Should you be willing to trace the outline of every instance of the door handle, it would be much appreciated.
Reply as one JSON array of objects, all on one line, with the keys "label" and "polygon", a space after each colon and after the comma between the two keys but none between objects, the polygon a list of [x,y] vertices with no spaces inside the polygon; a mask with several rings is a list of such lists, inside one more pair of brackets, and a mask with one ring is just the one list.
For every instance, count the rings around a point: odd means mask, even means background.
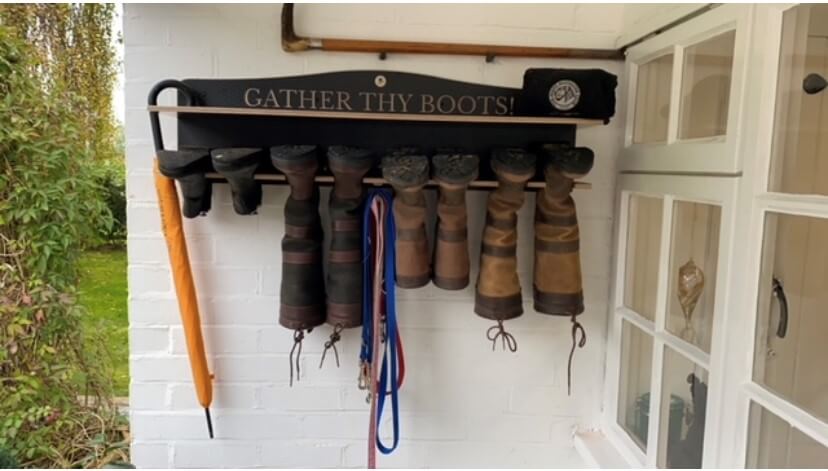
[{"label": "door handle", "polygon": [[803,89],[806,93],[811,95],[819,93],[825,89],[828,85],[828,81],[824,77],[817,73],[812,73],[807,75],[803,81]]},{"label": "door handle", "polygon": [[788,301],[784,289],[780,280],[773,276],[772,283],[772,295],[778,300],[780,307],[780,314],[779,321],[776,332],[777,337],[782,338],[786,336],[788,324]]}]

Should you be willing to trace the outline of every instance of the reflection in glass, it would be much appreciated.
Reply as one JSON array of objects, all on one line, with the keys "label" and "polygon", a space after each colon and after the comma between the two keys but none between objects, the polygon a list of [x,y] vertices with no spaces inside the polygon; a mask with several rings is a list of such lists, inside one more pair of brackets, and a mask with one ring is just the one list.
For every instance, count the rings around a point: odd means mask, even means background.
[{"label": "reflection in glass", "polygon": [[629,322],[623,320],[622,325],[621,363],[618,410],[618,422],[627,432],[636,444],[645,452],[647,444],[651,381],[653,342],[652,337]]},{"label": "reflection in glass", "polygon": [[625,276],[624,305],[650,320],[655,320],[657,280],[659,259],[659,250],[661,243],[663,199],[659,198],[631,195],[629,199]]},{"label": "reflection in glass", "polygon": [[711,344],[715,297],[721,212],[721,207],[708,204],[682,201],[676,201],[674,206],[672,226],[668,300],[667,331],[696,346],[709,353]]},{"label": "reflection in glass", "polygon": [[828,78],[828,5],[810,5],[804,4],[785,11],[783,18],[782,41],[780,51],[771,175],[769,190],[788,193],[828,195],[828,160],[824,157],[828,147],[828,89],[813,94],[816,88],[805,91],[805,79],[810,78],[811,82],[819,82],[819,77]]},{"label": "reflection in glass", "polygon": [[751,403],[749,429],[749,438],[746,464],[746,468],[823,468],[828,465],[828,448],[798,430],[774,414],[755,403]]},{"label": "reflection in glass", "polygon": [[824,366],[828,358],[828,264],[828,220],[804,216],[768,213],[765,224],[758,304],[756,350],[754,354],[754,380],[795,405],[824,420],[828,420],[828,375]]},{"label": "reflection in glass", "polygon": [[684,63],[681,90],[681,100],[678,138],[685,139],[719,136],[726,134],[735,37],[735,31],[732,30],[686,48],[684,54]]},{"label": "reflection in glass", "polygon": [[660,416],[661,420],[658,447],[658,468],[701,468],[708,387],[708,375],[707,371],[673,350],[665,346],[661,407]]},{"label": "reflection in glass", "polygon": [[648,143],[665,142],[667,138],[673,61],[673,54],[667,54],[643,64],[638,67],[635,100],[633,136],[633,143]]}]

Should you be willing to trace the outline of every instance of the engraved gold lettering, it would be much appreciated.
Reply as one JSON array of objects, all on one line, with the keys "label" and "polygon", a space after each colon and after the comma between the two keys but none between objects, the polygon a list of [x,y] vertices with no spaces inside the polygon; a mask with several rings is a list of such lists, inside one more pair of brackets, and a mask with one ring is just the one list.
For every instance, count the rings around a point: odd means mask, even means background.
[{"label": "engraved gold lettering", "polygon": [[300,100],[299,109],[316,109],[316,90],[305,90],[303,89],[299,91],[300,96]]},{"label": "engraved gold lettering", "polygon": [[396,94],[392,93],[388,94],[380,92],[378,95],[378,104],[379,102],[378,111],[381,112],[395,112],[395,98]]},{"label": "engraved gold lettering", "polygon": [[261,90],[257,88],[250,88],[245,91],[244,98],[246,106],[251,107],[256,107],[261,106],[261,98],[260,96]]},{"label": "engraved gold lettering", "polygon": [[437,101],[437,108],[440,113],[445,114],[450,114],[454,111],[456,107],[456,103],[453,97],[449,95],[441,95]]},{"label": "engraved gold lettering", "polygon": [[[457,103],[458,109],[461,114],[470,114],[474,113],[476,106],[475,101],[473,97],[464,95],[460,97]],[[464,110],[464,102],[467,105]]]},{"label": "engraved gold lettering", "polygon": [[427,114],[434,113],[435,109],[434,102],[434,96],[429,94],[422,94],[421,97],[421,108],[420,113],[425,113]]},{"label": "engraved gold lettering", "polygon": [[336,91],[337,99],[337,104],[336,109],[340,111],[346,109],[349,111],[352,111],[352,108],[350,104],[350,93],[342,91]]},{"label": "engraved gold lettering", "polygon": [[490,103],[494,101],[494,97],[490,96],[478,96],[477,99],[478,101],[482,101],[482,112],[481,114],[485,115],[489,115],[490,113],[489,109]]},{"label": "engraved gold lettering", "polygon": [[298,91],[294,89],[280,89],[280,93],[281,91],[285,96],[285,108],[289,109],[293,107],[291,100],[292,99],[292,95],[297,95]]},{"label": "engraved gold lettering", "polygon": [[407,113],[408,111],[408,106],[413,96],[412,94],[399,94],[400,101],[401,105],[401,112],[403,113]]},{"label": "engraved gold lettering", "polygon": [[267,97],[264,102],[263,105],[265,107],[275,108],[279,108],[280,107],[277,99],[275,91],[271,89],[271,90],[268,91]]},{"label": "engraved gold lettering", "polygon": [[509,114],[509,103],[508,101],[509,97],[501,96],[495,98],[495,106],[496,104],[495,113],[497,115],[505,115]]},{"label": "engraved gold lettering", "polygon": [[371,98],[377,96],[377,92],[359,92],[359,95],[364,98],[364,103],[363,110],[366,111],[372,111],[371,106]]},{"label": "engraved gold lettering", "polygon": [[333,96],[334,92],[329,90],[325,90],[319,92],[321,100],[320,109],[329,111],[334,109],[333,102],[332,104]]}]

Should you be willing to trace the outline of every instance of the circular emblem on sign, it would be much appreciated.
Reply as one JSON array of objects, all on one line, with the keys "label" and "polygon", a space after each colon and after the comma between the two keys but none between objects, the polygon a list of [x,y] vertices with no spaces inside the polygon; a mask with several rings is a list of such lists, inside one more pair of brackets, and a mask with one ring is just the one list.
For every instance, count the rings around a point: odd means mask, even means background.
[{"label": "circular emblem on sign", "polygon": [[375,78],[374,82],[377,87],[381,88],[385,86],[387,82],[386,77],[383,75],[377,75]]},{"label": "circular emblem on sign", "polygon": [[580,89],[576,83],[570,80],[560,80],[552,85],[552,86],[549,90],[549,101],[557,110],[566,111],[573,109],[579,102],[581,93]]}]

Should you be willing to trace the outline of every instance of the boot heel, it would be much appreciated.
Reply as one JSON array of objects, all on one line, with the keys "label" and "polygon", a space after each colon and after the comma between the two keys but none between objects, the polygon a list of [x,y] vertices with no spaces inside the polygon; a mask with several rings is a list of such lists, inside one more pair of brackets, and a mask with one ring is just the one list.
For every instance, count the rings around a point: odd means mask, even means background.
[{"label": "boot heel", "polygon": [[183,198],[182,211],[183,215],[188,218],[194,218],[200,215],[205,215],[211,208],[212,185],[206,177],[206,173],[210,166],[210,152],[206,149],[183,149],[176,151],[162,150],[158,152],[159,170],[162,175],[177,180],[180,186]]},{"label": "boot heel", "polygon": [[262,195],[261,184],[255,181],[254,176],[263,155],[263,150],[258,148],[225,148],[213,150],[211,154],[214,167],[218,173],[227,179],[231,187],[234,209],[237,214],[245,215],[254,213],[261,202]]}]

